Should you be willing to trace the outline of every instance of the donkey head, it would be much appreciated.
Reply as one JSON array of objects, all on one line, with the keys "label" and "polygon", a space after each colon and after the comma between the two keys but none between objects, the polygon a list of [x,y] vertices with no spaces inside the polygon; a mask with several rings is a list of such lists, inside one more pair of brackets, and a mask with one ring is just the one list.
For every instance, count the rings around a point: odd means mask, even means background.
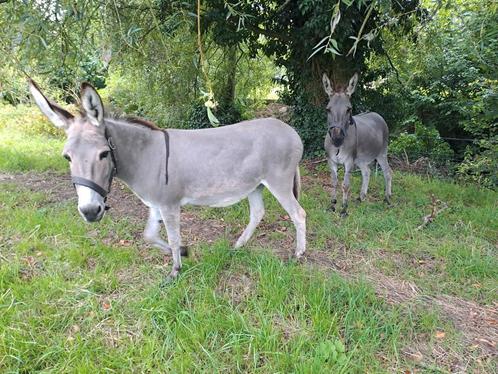
[{"label": "donkey head", "polygon": [[342,145],[347,134],[350,125],[354,124],[352,117],[352,107],[350,99],[355,90],[358,79],[358,75],[356,72],[350,80],[348,86],[345,90],[340,88],[336,89],[331,83],[327,75],[324,72],[322,80],[325,92],[329,95],[329,101],[326,108],[327,112],[327,118],[328,132],[335,147],[338,147]]},{"label": "donkey head", "polygon": [[47,99],[34,81],[30,80],[29,89],[36,103],[40,109],[56,127],[62,128],[66,131],[67,138],[62,154],[69,162],[72,180],[78,196],[78,211],[87,222],[99,221],[103,217],[105,210],[105,200],[110,187],[115,169],[112,153],[112,143],[107,135],[104,122],[102,101],[95,89],[88,83],[82,83],[80,96],[82,111],[81,115],[74,116],[58,105]]}]

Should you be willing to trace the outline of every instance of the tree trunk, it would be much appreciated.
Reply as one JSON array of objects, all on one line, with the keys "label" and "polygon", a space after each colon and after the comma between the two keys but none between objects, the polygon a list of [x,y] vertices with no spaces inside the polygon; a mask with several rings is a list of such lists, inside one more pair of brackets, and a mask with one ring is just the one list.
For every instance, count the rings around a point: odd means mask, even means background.
[{"label": "tree trunk", "polygon": [[219,102],[222,107],[232,107],[235,101],[236,85],[236,80],[237,62],[238,64],[237,55],[237,46],[235,45],[227,48],[226,55],[225,53],[226,68],[225,70],[226,78],[221,86],[218,94]]}]

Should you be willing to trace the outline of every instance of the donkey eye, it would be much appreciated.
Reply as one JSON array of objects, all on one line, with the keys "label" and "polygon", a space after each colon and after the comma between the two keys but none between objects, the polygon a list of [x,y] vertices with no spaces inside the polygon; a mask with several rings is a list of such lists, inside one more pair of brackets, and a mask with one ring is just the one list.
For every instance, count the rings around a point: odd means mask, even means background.
[{"label": "donkey eye", "polygon": [[109,155],[109,151],[105,151],[101,153],[100,154],[99,156],[100,160],[101,160],[105,158]]},{"label": "donkey eye", "polygon": [[67,161],[71,162],[71,159],[69,155],[68,154],[64,154],[63,156]]}]

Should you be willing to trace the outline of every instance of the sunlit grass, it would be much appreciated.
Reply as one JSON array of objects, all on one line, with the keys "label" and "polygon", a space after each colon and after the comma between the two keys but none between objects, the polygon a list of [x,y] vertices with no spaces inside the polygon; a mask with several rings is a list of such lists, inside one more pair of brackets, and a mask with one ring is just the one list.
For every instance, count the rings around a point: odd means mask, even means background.
[{"label": "sunlit grass", "polygon": [[67,162],[61,157],[62,148],[64,143],[63,139],[51,137],[41,134],[27,134],[19,130],[20,129],[6,128],[0,128],[0,171],[22,172],[34,170],[35,171],[44,171],[51,170],[61,172],[67,170]]}]

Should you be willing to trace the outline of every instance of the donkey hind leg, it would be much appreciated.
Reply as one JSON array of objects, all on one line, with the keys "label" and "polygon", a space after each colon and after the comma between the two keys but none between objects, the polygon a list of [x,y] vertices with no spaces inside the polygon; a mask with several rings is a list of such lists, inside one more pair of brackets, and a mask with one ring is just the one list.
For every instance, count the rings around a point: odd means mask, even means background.
[{"label": "donkey hind leg", "polygon": [[392,170],[389,165],[388,162],[387,158],[387,154],[384,154],[377,159],[377,161],[381,167],[384,175],[385,183],[385,199],[384,199],[387,204],[390,204],[390,199],[392,194],[391,190],[392,176]]},{"label": "donkey hind leg", "polygon": [[297,241],[295,253],[295,257],[298,258],[302,257],[306,249],[306,213],[295,197],[292,191],[292,182],[284,187],[279,182],[266,184],[266,186],[279,202],[291,218],[296,229],[296,241]]},{"label": "donkey hind leg", "polygon": [[348,201],[350,189],[350,182],[351,172],[354,166],[354,164],[352,160],[350,161],[346,161],[344,165],[344,177],[342,187],[343,196],[342,205],[341,215],[342,217],[346,217],[348,215],[347,211],[348,205]]},{"label": "donkey hind leg", "polygon": [[181,269],[181,260],[180,249],[181,245],[180,226],[180,206],[174,207],[161,207],[160,211],[162,219],[166,227],[169,245],[171,248],[173,260],[173,265],[172,270],[169,276],[166,280],[168,281],[173,280],[177,277]]},{"label": "donkey hind leg", "polygon": [[[160,249],[163,253],[167,255],[171,255],[171,248],[166,241],[162,240],[159,234],[160,233],[161,223],[162,220],[160,210],[156,208],[150,208],[149,212],[149,216],[144,233],[144,240],[149,243],[155,247]],[[183,246],[179,248],[182,256],[188,256],[188,248]]]},{"label": "donkey hind leg", "polygon": [[265,212],[263,199],[262,194],[263,185],[260,185],[252,192],[248,195],[249,206],[250,208],[250,220],[248,225],[235,244],[235,248],[239,248],[246,244],[253,234],[256,228],[260,222],[263,217]]},{"label": "donkey hind leg", "polygon": [[337,191],[338,177],[337,170],[338,172],[338,167],[337,163],[336,163],[329,158],[328,159],[328,163],[330,168],[331,174],[332,189],[331,198],[331,203],[330,210],[335,211],[335,206],[337,202]]},{"label": "donkey hind leg", "polygon": [[362,177],[362,182],[360,194],[359,199],[359,201],[364,201],[366,197],[368,190],[369,181],[370,175],[371,169],[370,171],[370,166],[367,164],[360,164],[362,165],[358,165],[361,171]]}]

